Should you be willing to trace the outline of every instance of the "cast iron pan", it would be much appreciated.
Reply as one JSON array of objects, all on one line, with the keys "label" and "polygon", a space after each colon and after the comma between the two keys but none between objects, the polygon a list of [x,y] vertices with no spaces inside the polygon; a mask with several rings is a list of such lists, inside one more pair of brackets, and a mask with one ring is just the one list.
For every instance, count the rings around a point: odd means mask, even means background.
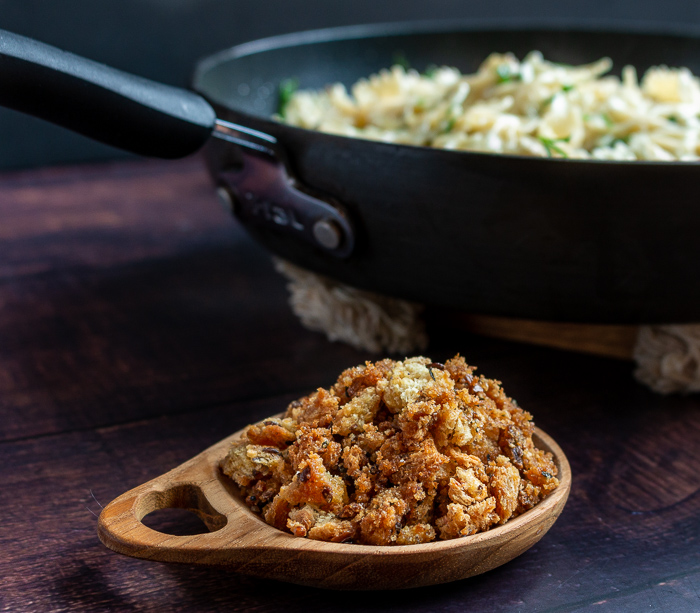
[{"label": "cast iron pan", "polygon": [[534,48],[558,62],[577,64],[611,56],[617,70],[630,63],[641,73],[652,65],[686,66],[700,74],[700,39],[693,36],[592,31],[570,29],[476,30],[456,26],[403,24],[337,29],[280,37],[242,45],[202,61],[194,74],[194,93],[140,79],[10,33],[0,32],[0,104],[39,116],[105,142],[145,155],[176,158],[204,147],[214,180],[248,230],[272,251],[300,265],[355,286],[426,303],[456,307],[471,312],[560,321],[638,323],[697,321],[700,317],[700,202],[697,195],[698,163],[609,162],[535,158],[440,150],[359,140],[289,127],[270,118],[277,108],[277,85],[284,79],[297,77],[302,87],[318,88],[336,80],[349,84],[393,63],[399,54],[421,71],[431,64],[455,66],[465,72],[474,71],[489,52],[513,51],[520,57]]}]

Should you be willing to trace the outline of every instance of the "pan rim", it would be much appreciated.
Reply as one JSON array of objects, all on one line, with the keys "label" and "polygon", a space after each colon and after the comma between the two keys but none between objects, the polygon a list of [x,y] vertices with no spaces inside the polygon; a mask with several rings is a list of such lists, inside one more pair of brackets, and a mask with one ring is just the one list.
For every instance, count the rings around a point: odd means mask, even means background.
[{"label": "pan rim", "polygon": [[195,82],[210,68],[223,62],[269,51],[317,43],[396,36],[443,33],[478,32],[534,32],[538,31],[556,33],[606,34],[633,35],[656,37],[665,36],[700,40],[700,26],[677,23],[660,24],[656,22],[629,20],[610,20],[588,19],[573,21],[569,19],[550,19],[533,20],[499,19],[424,20],[379,22],[306,30],[272,36],[241,43],[208,55],[197,62],[194,77]]},{"label": "pan rim", "polygon": [[287,124],[274,118],[250,113],[210,97],[201,83],[208,72],[223,63],[266,52],[319,43],[413,35],[426,35],[440,33],[485,33],[490,32],[517,33],[538,32],[555,34],[560,33],[618,35],[648,37],[670,37],[700,42],[700,26],[675,23],[660,24],[648,21],[587,19],[574,22],[569,19],[550,18],[529,20],[505,19],[479,19],[382,22],[306,30],[267,37],[243,43],[218,51],[199,60],[195,65],[190,86],[213,105],[224,108],[240,117],[242,123],[263,131],[339,139],[343,142],[356,141],[392,151],[407,152],[437,152],[455,160],[484,159],[501,159],[521,162],[526,160],[534,164],[556,164],[599,167],[684,168],[700,166],[700,161],[616,160],[556,158],[478,151],[444,149],[427,146],[385,142],[354,136],[327,133]]}]

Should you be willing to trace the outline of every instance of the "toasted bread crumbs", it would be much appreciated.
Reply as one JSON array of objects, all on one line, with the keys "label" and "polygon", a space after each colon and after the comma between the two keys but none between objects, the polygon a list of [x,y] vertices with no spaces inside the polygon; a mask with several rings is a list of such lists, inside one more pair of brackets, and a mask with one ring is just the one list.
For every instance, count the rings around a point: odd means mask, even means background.
[{"label": "toasted bread crumbs", "polygon": [[500,383],[475,374],[475,369],[458,356],[441,365],[421,356],[397,362],[389,359],[346,369],[330,389],[323,389],[291,403],[282,417],[267,419],[248,427],[244,435],[233,443],[220,468],[239,485],[247,504],[269,524],[294,535],[318,540],[376,545],[410,545],[471,535],[501,524],[533,507],[558,486],[557,471],[551,454],[535,447],[532,438],[534,427],[531,416],[503,393]]}]

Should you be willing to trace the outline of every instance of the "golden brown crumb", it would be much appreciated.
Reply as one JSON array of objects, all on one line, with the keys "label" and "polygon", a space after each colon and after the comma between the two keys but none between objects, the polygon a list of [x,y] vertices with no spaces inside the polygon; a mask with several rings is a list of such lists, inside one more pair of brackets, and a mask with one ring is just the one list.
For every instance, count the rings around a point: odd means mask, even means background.
[{"label": "golden brown crumb", "polygon": [[347,369],[329,390],[321,389],[290,404],[282,418],[271,418],[250,426],[241,439],[235,441],[220,467],[239,485],[248,505],[269,524],[298,536],[319,540],[380,545],[408,545],[475,534],[505,522],[533,507],[559,485],[552,455],[535,447],[531,437],[535,427],[530,415],[504,394],[499,382],[474,374],[475,369],[458,356],[441,365],[421,356],[400,361],[384,360]]}]

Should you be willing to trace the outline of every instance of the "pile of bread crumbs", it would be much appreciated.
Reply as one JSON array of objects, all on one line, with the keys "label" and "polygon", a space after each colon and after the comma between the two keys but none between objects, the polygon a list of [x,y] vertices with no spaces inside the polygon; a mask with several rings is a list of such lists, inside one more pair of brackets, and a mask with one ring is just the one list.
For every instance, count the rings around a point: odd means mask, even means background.
[{"label": "pile of bread crumbs", "polygon": [[266,419],[249,427],[242,438],[234,442],[221,467],[240,487],[248,505],[269,524],[298,536],[327,541],[382,545],[407,545],[471,535],[501,524],[533,507],[558,485],[557,472],[551,454],[534,447],[532,417],[504,394],[499,382],[475,374],[475,369],[458,356],[442,364],[421,356],[400,361],[384,360],[346,369],[334,385],[291,403],[282,417]]}]

